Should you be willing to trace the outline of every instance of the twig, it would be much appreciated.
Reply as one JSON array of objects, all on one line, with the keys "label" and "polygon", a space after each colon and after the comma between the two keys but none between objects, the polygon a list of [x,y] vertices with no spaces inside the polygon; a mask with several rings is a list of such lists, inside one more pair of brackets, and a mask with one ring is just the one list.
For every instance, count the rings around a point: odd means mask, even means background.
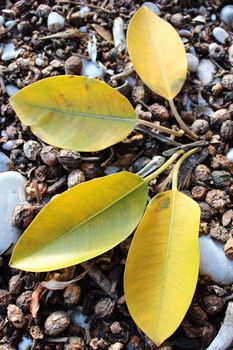
[{"label": "twig", "polygon": [[81,32],[77,29],[68,29],[68,30],[45,36],[39,38],[39,40],[43,40],[41,41],[52,39],[67,39],[80,38],[88,36],[88,33],[83,33]]},{"label": "twig", "polygon": [[109,14],[111,14],[111,11],[104,8],[103,7],[92,4],[90,4],[79,2],[74,1],[70,0],[56,0],[57,3],[70,3],[74,4],[78,6],[88,6],[88,7],[103,11]]},{"label": "twig", "polygon": [[159,125],[153,123],[142,119],[139,119],[139,124],[141,124],[149,127],[159,131],[162,132],[179,137],[183,136],[184,132],[183,130],[176,131]]},{"label": "twig", "polygon": [[122,72],[112,76],[110,78],[111,81],[115,80],[119,80],[128,76],[135,72],[135,69],[133,68],[126,70]]},{"label": "twig", "polygon": [[162,142],[166,143],[167,144],[175,146],[179,146],[180,144],[177,142],[173,140],[172,140],[165,136],[152,131],[153,130],[151,130],[137,126],[135,129],[142,132],[146,133]]},{"label": "twig", "polygon": [[198,139],[198,136],[190,130],[187,126],[183,121],[179,114],[178,113],[174,104],[173,100],[169,100],[170,107],[175,118],[179,124],[181,128],[183,128],[184,131],[195,140]]},{"label": "twig", "polygon": [[181,145],[177,147],[164,151],[163,154],[165,156],[170,156],[176,152],[177,150],[181,149],[185,151],[189,151],[187,150],[197,147],[204,146],[208,146],[209,144],[209,142],[208,141],[200,140],[195,142],[183,145]]}]

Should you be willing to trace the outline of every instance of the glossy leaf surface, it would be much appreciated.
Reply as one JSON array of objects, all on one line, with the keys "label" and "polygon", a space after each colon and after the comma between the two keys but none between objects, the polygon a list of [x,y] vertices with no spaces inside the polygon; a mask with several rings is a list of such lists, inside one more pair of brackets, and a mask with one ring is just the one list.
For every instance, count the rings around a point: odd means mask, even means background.
[{"label": "glossy leaf surface", "polygon": [[198,204],[190,198],[182,193],[175,190],[171,190],[158,195],[149,204],[142,220],[137,229],[131,245],[126,265],[124,281],[126,301],[131,315],[138,326],[158,345],[170,336],[177,328],[183,319],[192,299],[196,286],[198,275],[199,258],[198,245],[198,236],[200,217],[200,210]]},{"label": "glossy leaf surface", "polygon": [[128,29],[127,38],[128,51],[133,64],[138,74],[143,81],[152,91],[168,100],[173,99],[180,91],[184,83],[187,71],[187,60],[184,46],[179,36],[174,28],[167,22],[162,19],[153,12],[144,6],[136,12],[131,21]]},{"label": "glossy leaf surface", "polygon": [[21,237],[16,245],[10,262],[11,266],[24,270],[31,271],[48,271],[69,266],[74,265],[95,257],[107,251],[119,243],[132,233],[142,216],[146,205],[148,188],[147,183],[140,177],[131,173],[125,172],[108,176],[77,185],[69,190],[62,193],[49,202],[40,212]]},{"label": "glossy leaf surface", "polygon": [[44,79],[26,87],[11,97],[10,101],[22,123],[31,127],[33,133],[46,142],[54,146],[62,148],[80,151],[98,151],[116,143],[124,139],[133,130],[137,123],[136,115],[133,108],[127,99],[121,94],[106,84],[94,79],[84,77],[72,76],[58,76]]}]

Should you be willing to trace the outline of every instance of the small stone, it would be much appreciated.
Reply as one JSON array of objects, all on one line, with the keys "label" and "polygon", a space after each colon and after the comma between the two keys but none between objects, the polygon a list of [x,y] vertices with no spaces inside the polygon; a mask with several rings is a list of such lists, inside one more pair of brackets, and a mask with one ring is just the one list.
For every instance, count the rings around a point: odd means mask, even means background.
[{"label": "small stone", "polygon": [[22,37],[29,36],[32,34],[32,28],[30,23],[28,22],[30,21],[22,21],[17,25],[17,29],[22,36]]},{"label": "small stone", "polygon": [[65,67],[64,65],[65,73],[68,75],[80,75],[82,70],[82,61],[80,57],[76,56],[70,56],[65,62]]},{"label": "small stone", "polygon": [[211,178],[211,174],[210,170],[207,166],[203,164],[200,164],[195,168],[194,173],[194,177],[196,182],[206,182],[210,180]]},{"label": "small stone", "polygon": [[229,259],[233,259],[233,238],[229,238],[224,247],[224,250],[226,255]]},{"label": "small stone", "polygon": [[14,45],[12,43],[8,43],[7,45],[6,43],[3,49],[2,55],[1,57],[3,61],[8,61],[14,59],[17,55],[17,54],[23,50],[19,49],[15,49]]},{"label": "small stone", "polygon": [[233,148],[230,148],[227,154],[226,155],[226,156],[231,163],[233,163]]},{"label": "small stone", "polygon": [[212,208],[217,209],[223,209],[230,201],[228,196],[224,191],[215,189],[217,190],[212,190],[207,193],[206,197],[206,201]]},{"label": "small stone", "polygon": [[11,302],[11,298],[10,294],[7,290],[1,289],[0,290],[0,313],[4,313],[6,311],[7,307],[10,303]]},{"label": "small stone", "polygon": [[15,207],[12,218],[12,225],[19,228],[26,229],[35,217],[35,207],[30,203],[26,202],[22,202]]},{"label": "small stone", "polygon": [[156,119],[161,120],[159,121],[164,121],[168,120],[170,116],[168,111],[166,107],[157,103],[155,103],[149,106],[149,111],[153,114],[155,115]]},{"label": "small stone", "polygon": [[67,181],[68,188],[72,188],[74,186],[83,182],[85,182],[85,177],[84,172],[78,169],[75,169],[71,171],[68,176]]},{"label": "small stone", "polygon": [[5,22],[5,18],[2,16],[0,16],[0,26],[4,26]]},{"label": "small stone", "polygon": [[5,22],[5,27],[8,28],[13,27],[15,25],[16,21],[14,20],[9,20]]},{"label": "small stone", "polygon": [[195,73],[195,71],[196,73],[199,65],[199,58],[193,54],[191,53],[187,53],[186,56],[187,54],[188,68],[189,72]]},{"label": "small stone", "polygon": [[233,44],[229,47],[228,52],[228,58],[231,65],[233,65]]},{"label": "small stone", "polygon": [[222,21],[230,27],[233,28],[233,5],[227,5],[223,7],[220,13],[220,17]]},{"label": "small stone", "polygon": [[9,97],[10,97],[16,94],[19,90],[19,88],[11,84],[7,84],[9,85],[6,85],[6,91]]},{"label": "small stone", "polygon": [[15,4],[11,7],[12,8],[10,9],[18,14],[20,14],[30,9],[31,6],[29,2],[25,0],[18,0],[18,1],[14,3]]},{"label": "small stone", "polygon": [[18,345],[18,350],[30,350],[32,346],[32,342],[33,343],[31,338],[25,336],[24,335]]},{"label": "small stone", "polygon": [[227,229],[222,226],[217,226],[215,227],[210,229],[210,236],[224,243],[226,243],[229,238],[229,234]]},{"label": "small stone", "polygon": [[225,42],[229,37],[229,35],[223,28],[219,27],[215,27],[213,31],[213,36],[214,36],[216,40],[222,44],[226,43]]},{"label": "small stone", "polygon": [[202,186],[194,186],[191,191],[191,192],[193,199],[197,200],[198,201],[203,201],[205,198],[207,191],[208,191],[207,188],[206,188]]},{"label": "small stone", "polygon": [[231,118],[230,112],[226,109],[220,109],[216,111],[210,119],[210,124],[216,128],[219,128],[222,124],[224,121],[232,119]]},{"label": "small stone", "polygon": [[37,7],[36,11],[36,15],[39,17],[45,18],[48,17],[48,16],[51,11],[51,7],[46,4],[41,4]]},{"label": "small stone", "polygon": [[200,15],[199,15],[197,16],[193,19],[194,24],[195,23],[204,24],[206,23],[206,20],[204,16]]},{"label": "small stone", "polygon": [[201,211],[201,220],[210,220],[212,218],[213,214],[213,212],[210,206],[205,202],[200,202],[199,204]]},{"label": "small stone", "polygon": [[21,231],[17,228],[12,226],[12,223],[11,223],[13,211],[17,204],[21,202],[25,201],[25,194],[24,187],[26,183],[26,179],[20,174],[13,171],[8,172],[0,173],[0,212],[2,213],[0,223],[0,254],[1,254],[10,248],[18,239],[20,235]]},{"label": "small stone", "polygon": [[213,63],[208,59],[202,59],[200,62],[200,63],[197,70],[198,77],[204,85],[211,83],[214,77],[214,75],[216,71],[216,69]]},{"label": "small stone", "polygon": [[208,236],[199,237],[200,261],[200,273],[204,275],[208,275],[215,282],[224,285],[233,283],[233,261],[227,258],[224,251],[224,245],[219,242],[214,240]]},{"label": "small stone", "polygon": [[0,152],[0,173],[3,172],[10,170],[13,168],[13,164],[9,158],[2,152]]},{"label": "small stone", "polygon": [[206,120],[202,119],[196,119],[191,126],[192,131],[197,134],[200,135],[204,135],[209,129],[209,124]]},{"label": "small stone", "polygon": [[23,149],[26,156],[29,160],[35,161],[39,156],[40,152],[42,148],[42,147],[39,142],[31,140],[28,141],[23,144]]},{"label": "small stone", "polygon": [[48,316],[45,322],[44,327],[45,333],[51,336],[55,336],[61,333],[62,332],[69,326],[70,322],[70,318],[66,312],[62,311],[56,311],[54,312]]},{"label": "small stone", "polygon": [[66,287],[63,293],[64,302],[68,305],[70,306],[72,305],[76,305],[79,303],[81,296],[81,290],[80,286],[76,285],[70,285]]},{"label": "small stone", "polygon": [[49,31],[54,33],[59,31],[64,28],[65,22],[65,18],[56,12],[52,12],[48,14],[47,24]]},{"label": "small stone", "polygon": [[142,6],[145,6],[146,7],[156,14],[159,15],[161,14],[161,12],[158,6],[155,4],[151,2],[144,2]]},{"label": "small stone", "polygon": [[182,14],[180,13],[174,13],[176,14],[172,15],[171,20],[171,24],[177,28],[182,28],[182,27],[184,23],[184,18]]},{"label": "small stone", "polygon": [[81,327],[86,330],[90,328],[90,325],[86,316],[82,313],[81,308],[78,308],[74,310],[71,315],[73,324],[74,324]]},{"label": "small stone", "polygon": [[233,122],[232,120],[228,120],[224,122],[223,122],[221,127],[220,130],[220,134],[221,138],[225,141],[232,140],[233,138]]},{"label": "small stone", "polygon": [[45,164],[49,166],[53,166],[57,164],[57,156],[58,152],[57,149],[51,146],[44,146],[41,151],[40,155],[42,160]]},{"label": "small stone", "polygon": [[223,310],[225,304],[223,298],[219,297],[215,295],[211,295],[204,297],[203,304],[204,304],[204,308],[207,314],[211,315],[215,315],[219,313]]},{"label": "small stone", "polygon": [[29,332],[33,339],[43,339],[44,335],[42,329],[38,326],[32,326],[29,331]]},{"label": "small stone", "polygon": [[19,329],[23,328],[23,327],[25,323],[25,319],[22,311],[19,307],[13,304],[9,304],[7,308],[7,317],[10,323],[11,322],[14,326],[15,328]]},{"label": "small stone", "polygon": [[212,58],[218,61],[222,61],[225,57],[225,51],[222,45],[219,45],[215,43],[210,43],[208,48],[211,58]]},{"label": "small stone", "polygon": [[233,217],[233,209],[230,209],[225,212],[224,213],[222,217],[222,223],[224,227],[229,225],[232,221]]},{"label": "small stone", "polygon": [[118,342],[117,342],[113,344],[109,347],[108,346],[108,350],[120,350],[124,348],[124,345],[122,343]]},{"label": "small stone", "polygon": [[60,163],[65,170],[68,170],[76,168],[81,164],[81,156],[79,152],[68,150],[62,150],[58,153],[57,158],[58,162]]},{"label": "small stone", "polygon": [[95,314],[97,318],[107,318],[111,316],[114,310],[115,305],[115,301],[108,297],[109,298],[104,298],[99,301],[95,306]]},{"label": "small stone", "polygon": [[24,291],[16,300],[16,305],[22,309],[23,311],[23,312],[27,313],[29,312],[32,296],[32,291]]},{"label": "small stone", "polygon": [[78,337],[70,337],[67,344],[65,344],[64,350],[84,350],[86,349],[85,342],[82,338]]},{"label": "small stone", "polygon": [[214,186],[218,188],[224,188],[230,185],[232,181],[232,177],[231,177],[230,173],[227,172],[223,170],[217,170],[212,172],[212,177]]},{"label": "small stone", "polygon": [[226,89],[230,91],[233,89],[233,74],[228,74],[224,76],[221,83],[222,83],[222,86]]}]

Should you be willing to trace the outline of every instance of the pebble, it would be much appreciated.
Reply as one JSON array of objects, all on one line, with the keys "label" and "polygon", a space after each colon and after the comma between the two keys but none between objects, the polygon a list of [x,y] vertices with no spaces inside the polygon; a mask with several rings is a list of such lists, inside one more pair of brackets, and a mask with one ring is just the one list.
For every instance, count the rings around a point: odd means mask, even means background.
[{"label": "pebble", "polygon": [[16,143],[16,141],[14,140],[9,140],[2,145],[2,149],[6,150],[7,151],[11,151]]},{"label": "pebble", "polygon": [[21,350],[30,350],[32,345],[32,339],[25,336],[24,335],[18,345],[18,349]]},{"label": "pebble", "polygon": [[201,274],[210,276],[213,281],[220,284],[224,285],[233,283],[233,261],[227,258],[224,251],[224,245],[220,242],[214,240],[208,236],[199,237],[200,261],[200,272]]},{"label": "pebble", "polygon": [[11,161],[4,153],[0,152],[0,173],[3,172],[11,170],[13,166],[13,163]]},{"label": "pebble", "polygon": [[103,78],[105,74],[104,69],[101,68],[98,64],[99,63],[95,63],[90,60],[86,60],[84,61],[83,62],[83,67],[82,65],[81,75],[84,76],[94,78]]},{"label": "pebble", "polygon": [[213,55],[223,47],[221,46],[216,43],[210,43],[208,47],[209,54],[212,56]]},{"label": "pebble", "polygon": [[65,18],[56,12],[51,12],[48,17],[47,22],[47,26],[49,30],[49,31],[54,33],[59,31],[64,28],[65,22]]},{"label": "pebble", "polygon": [[228,25],[232,28],[233,28],[233,5],[227,5],[223,7],[220,13],[220,17],[223,22]]},{"label": "pebble", "polygon": [[230,148],[227,154],[226,155],[226,156],[231,163],[233,163],[233,148]]},{"label": "pebble", "polygon": [[16,94],[19,90],[19,88],[11,84],[7,84],[9,85],[6,85],[6,91],[9,97],[10,97]]},{"label": "pebble", "polygon": [[86,316],[82,313],[81,308],[77,308],[79,309],[73,311],[71,315],[71,318],[74,324],[83,328],[84,329],[89,329],[90,327],[90,325],[88,321]]},{"label": "pebble", "polygon": [[5,22],[5,18],[2,16],[0,16],[0,26],[4,26]]},{"label": "pebble", "polygon": [[151,2],[145,2],[144,4],[143,2],[142,8],[143,6],[146,7],[156,14],[159,15],[161,14],[161,12],[157,5]]},{"label": "pebble", "polygon": [[204,16],[200,15],[196,16],[193,20],[194,23],[198,23],[205,24],[206,22],[206,20]]},{"label": "pebble", "polygon": [[3,49],[2,55],[1,57],[3,61],[8,61],[14,59],[17,55],[19,53],[23,50],[19,48],[17,50],[12,43],[9,43],[5,45]]},{"label": "pebble", "polygon": [[16,22],[15,20],[7,20],[9,21],[5,22],[5,27],[8,28],[14,25]]},{"label": "pebble", "polygon": [[223,28],[219,27],[215,27],[213,31],[213,35],[215,38],[219,43],[224,44],[227,38],[229,38],[229,35]]},{"label": "pebble", "polygon": [[198,76],[198,77],[204,85],[211,83],[213,79],[215,71],[216,71],[214,64],[208,59],[202,59],[200,62],[200,63],[197,70]]},{"label": "pebble", "polygon": [[189,72],[197,72],[198,67],[199,65],[199,61],[198,57],[191,53],[187,53],[188,68]]},{"label": "pebble", "polygon": [[233,64],[233,44],[229,47],[228,52],[229,62],[230,62],[232,66]]},{"label": "pebble", "polygon": [[19,203],[25,201],[25,194],[24,187],[26,183],[26,178],[17,172],[12,171],[8,171],[0,174],[0,210],[1,214],[0,229],[0,254],[7,250],[11,245],[15,243],[19,237],[21,232],[19,229],[12,226],[11,222],[14,209]]}]

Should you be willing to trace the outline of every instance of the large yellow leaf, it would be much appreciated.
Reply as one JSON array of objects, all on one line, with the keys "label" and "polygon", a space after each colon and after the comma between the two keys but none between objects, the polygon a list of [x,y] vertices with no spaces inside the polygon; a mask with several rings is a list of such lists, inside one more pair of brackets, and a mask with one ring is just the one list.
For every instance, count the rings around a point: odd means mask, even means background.
[{"label": "large yellow leaf", "polygon": [[10,101],[22,123],[31,127],[33,133],[49,144],[63,148],[81,151],[98,151],[118,142],[125,138],[135,128],[137,121],[135,111],[127,99],[117,91],[106,84],[94,79],[84,77],[72,76],[58,76],[44,79],[26,87],[11,97]]},{"label": "large yellow leaf", "polygon": [[59,195],[52,200],[44,207],[21,237],[16,245],[10,262],[11,266],[24,270],[31,271],[48,271],[73,265],[87,260],[107,251],[122,241],[134,230],[142,216],[146,205],[148,189],[147,182],[138,176],[128,172],[120,172],[122,173],[112,175],[97,179],[78,185]]},{"label": "large yellow leaf", "polygon": [[130,23],[127,34],[127,44],[130,57],[135,68],[140,77],[143,81],[152,91],[168,100],[172,100],[180,91],[185,80],[187,71],[187,60],[184,46],[179,36],[174,28],[167,22],[162,19],[153,12],[144,6],[143,6],[134,15]]},{"label": "large yellow leaf", "polygon": [[194,292],[198,276],[199,257],[198,246],[198,233],[200,217],[200,210],[198,204],[190,198],[177,190],[171,190],[156,196],[149,204],[142,220],[134,236],[127,260],[124,281],[126,301],[131,315],[138,326],[158,345],[160,344],[175,331],[181,322],[191,302]]}]

